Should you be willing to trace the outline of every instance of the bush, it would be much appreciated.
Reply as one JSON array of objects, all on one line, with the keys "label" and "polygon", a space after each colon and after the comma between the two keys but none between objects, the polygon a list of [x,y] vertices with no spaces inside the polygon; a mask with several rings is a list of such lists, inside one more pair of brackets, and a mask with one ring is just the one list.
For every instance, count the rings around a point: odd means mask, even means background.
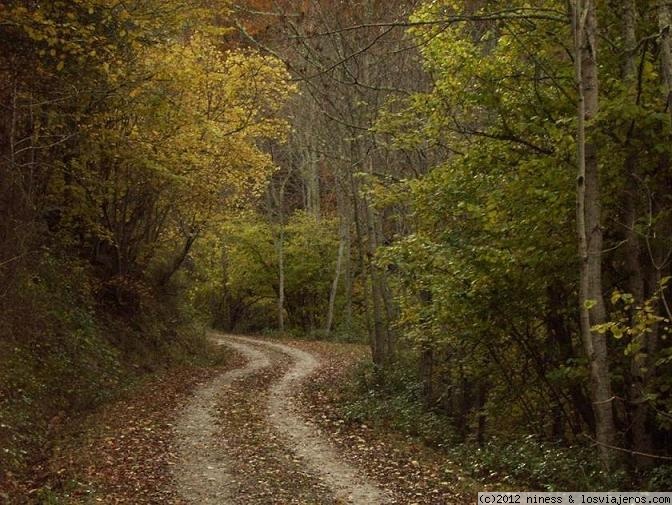
[{"label": "bush", "polygon": [[[443,412],[434,412],[425,408],[422,396],[422,384],[413,370],[403,359],[388,369],[378,369],[369,363],[362,363],[343,390],[341,412],[346,420],[394,430],[421,439],[425,444],[444,449],[448,460],[459,463],[462,470],[474,477],[508,485],[550,491],[585,489],[590,490],[604,490],[622,488],[626,483],[625,474],[616,472],[609,475],[602,473],[595,457],[594,449],[582,446],[566,447],[544,441],[535,436],[515,437],[507,440],[494,438],[480,447],[473,443],[459,443],[451,418]],[[651,486],[661,489],[672,481],[672,471],[662,472],[652,477]]]},{"label": "bush", "polygon": [[351,381],[345,383],[350,384],[344,392],[345,402],[342,408],[342,417],[352,422],[365,422],[373,426],[383,426],[420,438],[429,445],[442,446],[454,443],[455,435],[450,423],[450,419],[440,414],[425,409],[422,402],[422,385],[408,367],[398,366],[391,369],[378,369],[369,363],[363,363],[356,371]]},{"label": "bush", "polygon": [[672,487],[672,465],[669,464],[656,467],[651,470],[645,478],[645,489],[652,491],[669,491]]},{"label": "bush", "polygon": [[211,360],[203,326],[194,324],[198,317],[189,305],[182,303],[179,295],[146,296],[140,309],[130,315],[122,313],[91,286],[100,283],[86,262],[58,258],[44,252],[26,271],[17,273],[15,283],[0,302],[0,474],[21,472],[29,466],[33,458],[38,458],[49,450],[49,440],[66,418],[86,412],[118,395],[122,390],[143,375],[179,363]]},{"label": "bush", "polygon": [[489,479],[546,491],[596,490],[606,490],[618,488],[623,484],[625,475],[617,472],[607,476],[601,471],[594,454],[594,449],[580,446],[564,447],[544,441],[533,435],[506,440],[493,438],[480,447],[469,444],[465,444],[451,448],[449,452],[453,460],[460,461],[464,469],[474,477]]},{"label": "bush", "polygon": [[123,375],[119,351],[105,338],[95,314],[95,303],[89,284],[89,271],[78,262],[60,260],[48,254],[43,254],[30,274],[19,275],[10,295],[3,300],[3,324],[0,328],[0,446],[3,456],[0,460],[0,472],[19,468],[31,454],[43,449],[49,432],[61,421],[65,413],[86,410],[109,398],[121,383]]}]

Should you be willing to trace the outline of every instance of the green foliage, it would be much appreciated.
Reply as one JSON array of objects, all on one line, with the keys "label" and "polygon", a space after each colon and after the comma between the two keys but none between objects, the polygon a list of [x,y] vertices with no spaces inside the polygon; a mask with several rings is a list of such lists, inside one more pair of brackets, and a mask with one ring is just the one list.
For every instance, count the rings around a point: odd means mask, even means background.
[{"label": "green foliage", "polygon": [[665,465],[661,465],[654,468],[648,473],[648,478],[645,487],[647,490],[654,491],[667,491],[672,488],[672,465],[666,464]]},{"label": "green foliage", "polygon": [[532,489],[538,489],[551,492],[575,489],[608,490],[623,487],[624,475],[618,472],[607,475],[603,474],[590,449],[585,447],[564,447],[555,445],[531,435],[513,440],[490,439],[483,447],[467,444],[456,447],[449,450],[450,457],[455,461],[460,461],[462,467],[476,478],[489,480]]},{"label": "green foliage", "polygon": [[[494,413],[498,406],[515,406],[511,411],[517,420],[501,420],[512,427],[529,415],[523,408],[524,403],[539,408],[541,399],[536,391],[528,391],[529,373],[523,372],[530,347],[537,348],[546,369],[530,372],[545,377],[569,358],[546,346],[541,314],[553,311],[573,313],[572,299],[552,293],[571,293],[572,287],[568,282],[575,267],[573,236],[566,231],[571,225],[573,206],[568,175],[553,173],[533,157],[526,159],[517,154],[518,164],[513,171],[508,163],[501,165],[502,149],[481,144],[478,152],[437,168],[422,180],[409,184],[417,222],[416,231],[379,252],[380,264],[394,264],[397,268],[392,279],[400,309],[399,325],[404,331],[404,342],[417,351],[429,344],[448,357],[436,371],[448,380],[460,381],[465,377],[475,380],[486,376],[488,382],[508,381],[491,389],[490,404]],[[429,302],[418,296],[421,291],[429,294]],[[454,358],[466,354],[470,359],[459,361]],[[530,328],[531,321],[538,321],[536,331]],[[495,352],[502,362],[491,359]],[[511,386],[511,381],[520,385],[520,389]],[[567,387],[571,382],[565,382],[558,387]]]},{"label": "green foliage", "polygon": [[275,328],[277,319],[277,301],[279,285],[279,271],[278,250],[282,234],[282,242],[285,284],[286,315],[290,330],[305,333],[318,331],[323,328],[338,246],[335,221],[324,219],[319,221],[307,213],[297,212],[291,216],[282,228],[267,222],[260,215],[248,214],[231,221],[198,245],[194,254],[200,260],[196,278],[204,282],[195,287],[192,295],[195,303],[210,307],[210,314],[219,326],[240,331],[259,331]]},{"label": "green foliage", "polygon": [[454,444],[456,438],[449,419],[444,415],[426,410],[423,404],[421,383],[408,366],[398,366],[393,369],[376,369],[373,364],[363,363],[352,375],[350,383],[345,387],[344,394],[345,401],[341,409],[344,419],[350,422],[362,423],[384,429],[397,431],[420,439],[429,444],[440,447],[446,447]]},{"label": "green foliage", "polygon": [[612,306],[620,308],[613,311],[612,316],[613,320],[593,327],[593,331],[603,334],[609,332],[616,340],[628,336],[629,343],[625,350],[625,355],[637,355],[640,350],[642,337],[649,333],[662,322],[669,323],[668,319],[658,315],[658,306],[660,302],[659,293],[667,288],[669,278],[665,278],[661,282],[655,295],[637,306],[632,293],[623,293],[618,290],[613,291],[610,298]]},{"label": "green foliage", "polygon": [[46,252],[37,259],[34,271],[22,278],[18,295],[20,299],[13,302],[10,314],[5,313],[5,337],[0,343],[0,441],[4,455],[2,470],[14,469],[24,462],[27,455],[42,445],[50,429],[49,423],[53,416],[89,409],[114,395],[125,378],[119,350],[104,336],[95,312],[95,305],[86,264],[57,258]]},{"label": "green foliage", "polygon": [[[426,403],[450,397],[456,408],[470,412],[460,417],[458,430],[474,433],[473,416],[484,416],[488,436],[510,437],[533,433],[541,440],[567,439],[577,443],[576,434],[593,429],[591,406],[587,401],[589,376],[578,328],[578,265],[575,224],[576,88],[574,80],[571,27],[564,3],[552,1],[539,8],[522,1],[509,2],[505,13],[497,2],[460,2],[444,0],[422,3],[410,19],[415,22],[408,34],[418,45],[431,84],[428,89],[390,100],[376,124],[376,131],[404,154],[417,149],[439,154],[430,171],[414,179],[382,179],[370,193],[379,212],[393,214],[406,207],[414,225],[376,252],[379,267],[393,266],[389,280],[399,312],[395,327],[402,335],[398,345],[413,352],[435,388],[426,388]],[[605,246],[602,274],[605,288],[614,293],[609,321],[594,328],[611,336],[609,362],[615,395],[623,401],[622,426],[630,426],[637,405],[648,404],[646,430],[662,445],[668,437],[670,402],[668,324],[664,279],[661,287],[657,280],[669,274],[670,228],[669,192],[670,120],[658,52],[647,47],[625,48],[623,10],[604,5],[598,9],[600,36],[617,42],[599,51],[600,109],[590,141],[597,148],[604,194],[600,199]],[[643,15],[632,22],[638,35],[657,32],[655,16]],[[623,79],[623,58],[636,53],[637,76]],[[547,466],[548,474],[530,478],[539,484],[555,470],[569,479],[570,473]],[[641,283],[639,299],[625,292],[635,280]],[[620,443],[629,444],[638,427],[628,429]],[[515,459],[525,457],[509,448],[505,452]],[[593,308],[598,300],[585,300],[584,307]],[[645,12],[644,4],[634,2],[634,10]]]},{"label": "green foliage", "polygon": [[422,392],[422,383],[408,365],[388,370],[375,369],[371,364],[363,364],[352,373],[351,381],[342,391],[341,413],[346,421],[365,424],[379,429],[398,432],[416,438],[429,445],[442,450],[450,461],[458,462],[460,469],[479,480],[519,487],[552,491],[575,489],[607,490],[622,487],[626,481],[623,473],[603,474],[589,447],[583,446],[570,447],[549,442],[532,435],[506,439],[493,437],[480,447],[474,442],[461,443],[456,433],[456,427],[445,413],[428,410]]},{"label": "green foliage", "polygon": [[[669,344],[670,322],[667,301],[670,277],[664,277],[659,282],[652,296],[645,300],[636,300],[632,294],[615,289],[610,298],[612,309],[609,321],[593,327],[594,331],[609,335],[625,360],[623,366],[631,365],[639,375],[650,378],[641,387],[641,401],[647,403],[654,413],[655,425],[668,430],[672,425],[669,413],[672,407],[670,371],[672,349]],[[658,341],[656,347],[647,346],[647,341],[653,334]]]},{"label": "green foliage", "polygon": [[159,368],[203,357],[207,350],[203,327],[210,321],[189,298],[196,280],[183,272],[191,263],[190,251],[196,240],[222,223],[228,213],[260,195],[275,166],[261,144],[285,139],[288,123],[277,114],[294,89],[280,60],[248,50],[227,49],[221,25],[226,2],[156,0],[120,2],[85,0],[25,3],[11,0],[0,4],[0,104],[7,113],[0,120],[0,368],[0,473],[16,469],[49,445],[45,443],[63,417],[84,412],[118,394],[123,385]]},{"label": "green foliage", "polygon": [[[404,193],[414,218],[414,230],[378,252],[379,264],[396,266],[391,281],[401,313],[397,324],[404,334],[402,342],[418,353],[428,347],[443,358],[434,370],[443,387],[460,389],[465,379],[475,392],[481,386],[490,390],[486,409],[492,415],[491,431],[516,429],[531,415],[541,416],[550,403],[576,382],[561,380],[550,384],[547,378],[566,365],[579,334],[573,322],[576,261],[574,225],[575,209],[571,159],[573,155],[573,70],[554,44],[571,36],[567,25],[544,19],[530,24],[504,21],[471,25],[459,23],[444,26],[417,26],[410,33],[421,45],[423,61],[434,82],[430,91],[413,95],[403,104],[393,102],[376,127],[404,149],[426,145],[449,145],[452,153],[422,178],[393,185],[390,194]],[[425,3],[412,18],[422,23],[450,13],[468,16],[489,12],[493,4],[472,7],[449,1]],[[510,411],[508,420],[494,414],[505,405]],[[563,320],[561,329],[551,329],[554,319]],[[510,8],[526,8],[525,2],[514,2]],[[378,205],[387,205],[384,196]]]}]

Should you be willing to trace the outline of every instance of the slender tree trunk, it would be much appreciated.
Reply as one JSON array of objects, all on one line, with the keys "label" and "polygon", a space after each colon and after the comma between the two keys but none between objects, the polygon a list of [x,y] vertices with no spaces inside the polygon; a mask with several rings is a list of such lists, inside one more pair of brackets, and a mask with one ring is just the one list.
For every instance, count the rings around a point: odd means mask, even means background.
[{"label": "slender tree trunk", "polygon": [[371,286],[373,317],[373,355],[374,363],[378,365],[383,365],[387,359],[389,352],[387,345],[389,339],[386,333],[386,326],[383,313],[384,307],[384,302],[382,289],[380,275],[373,261],[377,247],[374,220],[375,218],[373,209],[365,197],[364,201],[367,223],[368,246],[367,255],[367,265]]},{"label": "slender tree trunk", "polygon": [[659,0],[657,8],[657,12],[658,22],[661,34],[660,39],[660,52],[662,76],[666,94],[666,109],[672,116],[672,33],[672,13],[669,0]]},{"label": "slender tree trunk", "polygon": [[[365,255],[366,263],[364,271],[368,274],[368,281],[365,276],[365,280],[370,286],[372,327],[371,340],[373,359],[374,363],[379,366],[384,365],[388,354],[387,344],[388,338],[386,334],[386,323],[384,319],[384,302],[379,270],[375,265],[374,260],[378,244],[375,226],[376,215],[368,197],[365,193],[361,198],[363,215],[366,228],[366,236]],[[369,150],[371,139],[363,136],[359,143],[359,159],[369,174],[373,174],[373,162],[372,155]],[[371,64],[370,59],[371,55],[365,51],[360,57],[359,74],[364,82],[369,82]],[[365,121],[362,111],[355,109],[353,116],[359,117],[358,121]],[[365,5],[361,6],[366,9]]]},{"label": "slender tree trunk", "polygon": [[[666,110],[672,118],[672,8],[669,0],[659,0],[657,10],[658,22],[661,34],[660,39],[660,51],[662,79],[666,95]],[[654,294],[659,288],[659,284],[662,279],[666,253],[659,246],[654,248],[652,261],[655,272],[651,273],[653,279],[650,283],[650,289]],[[659,162],[658,172],[662,174],[670,172],[670,161],[668,153],[664,153]],[[669,217],[664,219],[662,225],[663,229],[660,236],[669,236],[672,226]],[[658,329],[657,324],[651,335],[652,347],[650,354],[653,355],[653,349],[657,348]],[[655,215],[661,215],[658,210]]]},{"label": "slender tree trunk", "polygon": [[[383,269],[378,271],[379,280],[384,309],[385,321],[385,327],[386,345],[388,358],[393,358],[395,350],[395,335],[392,327],[392,323],[397,316],[396,309],[396,305],[386,276],[387,270]],[[384,243],[383,224],[383,217],[377,214],[375,224],[375,230],[376,244]]]},{"label": "slender tree trunk", "polygon": [[358,192],[358,186],[351,169],[348,173],[351,194],[353,206],[353,217],[355,226],[356,248],[364,289],[364,295],[362,299],[364,308],[364,315],[367,332],[373,355],[375,356],[375,339],[371,319],[370,296],[368,278],[368,271],[364,241],[363,230],[363,220],[360,199]]},{"label": "slender tree trunk", "polygon": [[311,212],[318,221],[321,217],[321,206],[320,183],[320,170],[319,172],[320,165],[317,153],[313,150],[311,158],[310,183],[311,192]]},{"label": "slender tree trunk", "polygon": [[351,223],[351,210],[346,200],[344,215],[345,222],[343,228],[343,235],[342,239],[344,243],[343,269],[345,302],[344,313],[344,323],[349,332],[353,326],[353,288],[351,250],[351,239],[350,235]]},{"label": "slender tree trunk", "polygon": [[351,255],[351,241],[350,234],[352,219],[352,209],[350,200],[347,196],[348,191],[347,184],[343,179],[344,173],[340,170],[336,173],[336,190],[337,208],[340,218],[340,239],[343,244],[342,268],[344,299],[344,312],[343,316],[345,328],[349,331],[352,327],[352,278]]},{"label": "slender tree trunk", "polygon": [[289,175],[282,180],[277,195],[271,185],[267,190],[268,202],[268,208],[269,216],[273,215],[273,206],[277,207],[277,216],[279,229],[275,239],[276,258],[278,263],[278,288],[276,304],[277,310],[278,331],[284,332],[285,328],[285,318],[284,314],[285,296],[285,272],[284,241],[285,237],[284,218],[284,197],[285,185],[289,177]]},{"label": "slender tree trunk", "polygon": [[[334,314],[334,310],[338,287],[339,279],[341,275],[341,268],[345,246],[345,242],[343,239],[343,234],[341,234],[339,245],[334,277],[331,288],[329,302],[325,331],[326,335],[329,335],[332,325]],[[343,224],[341,224],[341,228],[343,228]]]},{"label": "slender tree trunk", "polygon": [[306,193],[306,202],[309,213],[319,220],[321,213],[320,188],[319,167],[319,160],[312,142],[308,144],[307,161],[304,173],[305,182],[307,190]]},{"label": "slender tree trunk", "polygon": [[[303,160],[301,172],[305,188],[305,207],[310,214],[318,221],[321,216],[320,173],[319,175],[319,159],[317,146],[316,133],[307,128],[302,147],[303,153]],[[307,120],[313,124],[318,124],[319,118],[319,113],[312,102],[309,108]]]},{"label": "slender tree trunk", "polygon": [[578,159],[577,196],[577,224],[580,266],[580,326],[586,354],[589,360],[591,392],[596,423],[596,435],[601,463],[607,469],[613,466],[615,458],[616,432],[614,420],[606,336],[592,330],[592,326],[606,322],[606,313],[602,290],[602,230],[600,222],[600,203],[599,170],[597,161],[597,147],[594,142],[594,127],[591,122],[598,112],[597,15],[594,0],[573,0],[573,29],[575,40],[575,67],[578,95],[577,155]]},{"label": "slender tree trunk", "polygon": [[180,268],[186,259],[190,251],[198,236],[198,232],[195,231],[189,234],[182,249],[178,255],[173,261],[169,269],[162,277],[159,283],[160,286],[166,286],[173,276]]},{"label": "slender tree trunk", "polygon": [[429,342],[422,344],[420,360],[420,372],[423,388],[423,397],[425,408],[429,409],[433,405],[434,391],[433,383],[434,369],[434,353],[432,345]]},{"label": "slender tree trunk", "polygon": [[278,329],[282,334],[285,330],[284,310],[285,294],[285,281],[284,258],[284,224],[280,222],[280,229],[276,245],[278,265],[278,294],[277,303]]},{"label": "slender tree trunk", "polygon": [[[644,280],[641,262],[640,240],[636,230],[637,216],[636,181],[637,169],[637,154],[631,151],[626,157],[624,165],[624,179],[627,185],[624,196],[625,248],[624,246],[625,261],[628,277],[628,290],[633,296],[636,304],[644,303]],[[649,410],[644,395],[647,378],[646,365],[637,352],[631,363],[631,380],[629,397],[634,406],[632,414],[631,426],[633,449],[642,453],[653,453],[653,443],[647,424]],[[636,87],[637,71],[636,51],[637,43],[637,8],[635,0],[625,0],[623,6],[623,37],[626,56],[623,69],[623,78],[629,89]],[[640,348],[644,353],[647,346],[647,334],[642,334],[636,338]],[[647,466],[653,463],[652,459],[636,455],[637,466]]]}]

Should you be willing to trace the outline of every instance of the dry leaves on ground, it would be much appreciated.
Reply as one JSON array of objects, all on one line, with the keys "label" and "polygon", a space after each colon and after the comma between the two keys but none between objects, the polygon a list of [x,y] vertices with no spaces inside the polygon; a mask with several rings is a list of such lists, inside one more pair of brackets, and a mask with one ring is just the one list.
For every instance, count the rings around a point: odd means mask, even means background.
[{"label": "dry leaves on ground", "polygon": [[419,441],[402,434],[373,428],[366,425],[346,422],[340,414],[342,381],[348,380],[348,374],[359,361],[369,358],[369,351],[365,346],[319,342],[296,341],[292,344],[319,355],[323,361],[322,366],[310,381],[306,382],[301,392],[301,404],[303,409],[326,434],[348,460],[364,468],[371,477],[383,483],[397,495],[399,502],[408,505],[435,505],[468,503],[473,501],[474,483],[469,481],[441,452],[426,446]]}]

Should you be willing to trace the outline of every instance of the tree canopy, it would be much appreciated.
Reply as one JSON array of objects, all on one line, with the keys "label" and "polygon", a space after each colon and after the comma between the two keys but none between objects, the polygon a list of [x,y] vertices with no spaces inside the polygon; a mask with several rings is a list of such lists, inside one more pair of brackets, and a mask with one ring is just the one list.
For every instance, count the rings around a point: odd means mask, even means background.
[{"label": "tree canopy", "polygon": [[[103,377],[129,348],[160,347],[195,322],[241,332],[264,332],[368,342],[372,349],[371,394],[391,403],[401,395],[414,409],[436,417],[452,445],[481,446],[534,438],[543,447],[562,447],[600,463],[604,487],[670,484],[671,404],[670,287],[672,251],[672,7],[650,0],[494,1],[261,1],[86,0],[34,2],[8,0],[0,5],[0,212],[0,353],[19,348],[11,365],[40,356],[21,373],[0,371],[5,390],[45,396],[43,385],[29,385],[42,359],[53,377],[66,376],[68,364],[89,360],[90,375]],[[123,329],[126,338],[105,337],[108,328]],[[19,409],[21,394],[11,393],[6,403]]]}]

